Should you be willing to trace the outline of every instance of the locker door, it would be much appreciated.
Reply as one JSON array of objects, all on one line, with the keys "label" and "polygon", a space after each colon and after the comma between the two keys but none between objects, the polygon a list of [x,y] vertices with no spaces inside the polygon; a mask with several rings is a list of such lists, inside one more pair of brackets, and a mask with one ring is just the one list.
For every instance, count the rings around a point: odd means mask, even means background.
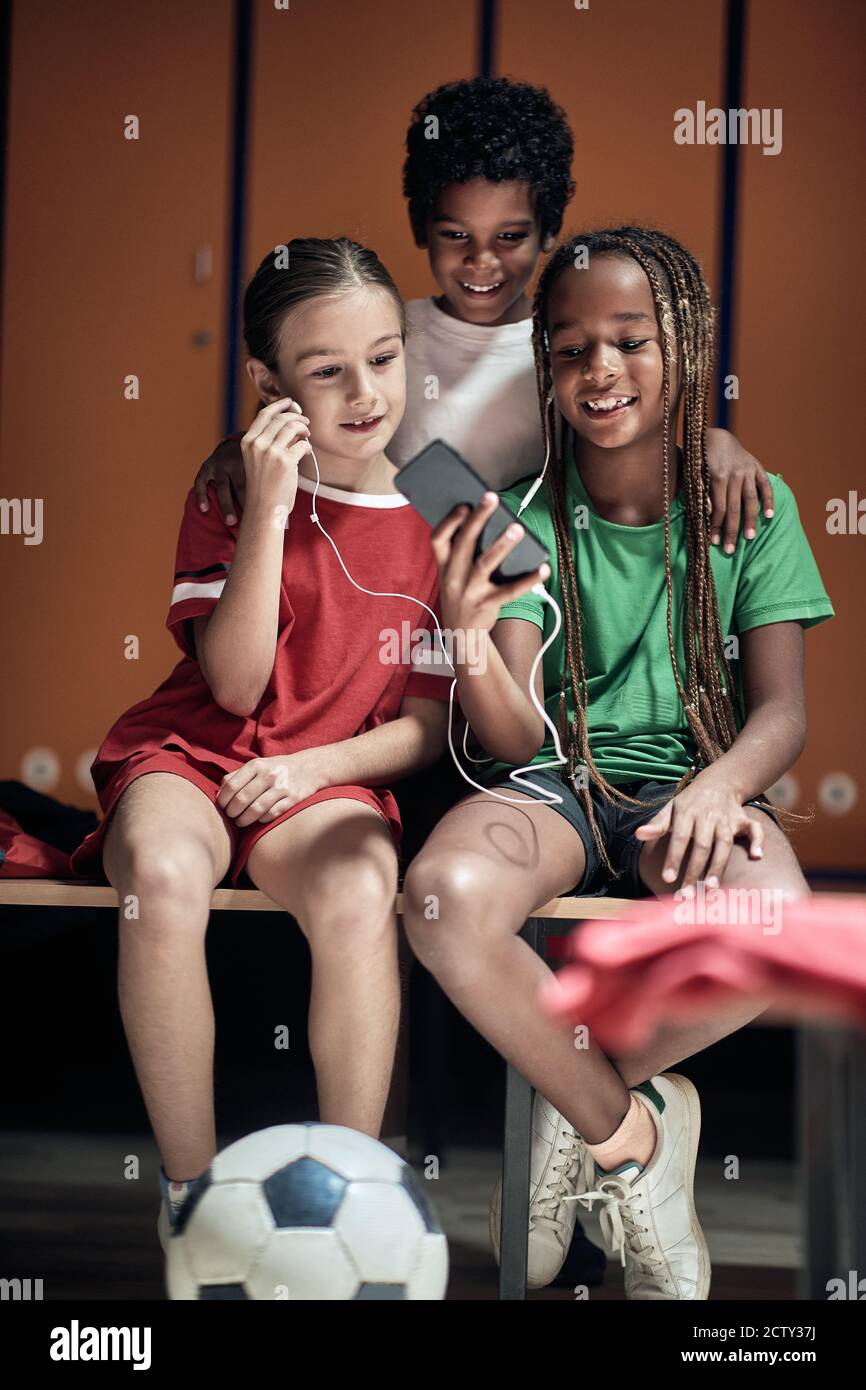
[{"label": "locker door", "polygon": [[866,19],[857,0],[838,0],[830,7],[767,0],[749,7],[744,106],[782,111],[782,152],[764,156],[761,146],[743,146],[735,361],[740,390],[733,428],[770,470],[781,473],[796,495],[801,518],[838,616],[806,634],[808,747],[792,772],[801,790],[796,810],[816,806],[816,821],[797,834],[796,847],[803,863],[815,868],[862,868],[866,826],[866,755],[862,734],[864,657],[861,633],[866,570],[866,537],[856,531],[828,532],[828,502],[866,496],[862,463],[862,351],[858,307],[863,301],[862,230],[866,208],[862,179],[857,176],[866,152],[866,111],[861,68]]},{"label": "locker door", "polygon": [[[437,0],[436,5],[406,5],[404,0],[328,0],[292,0],[289,10],[276,10],[268,0],[260,0],[255,9],[248,229],[246,241],[246,271],[249,276],[269,249],[295,236],[349,236],[374,249],[391,273],[405,299],[435,292],[425,254],[414,247],[401,188],[405,133],[412,108],[425,93],[441,83],[473,75],[476,69],[477,6],[457,0]],[[253,394],[244,380],[243,399],[248,417],[256,406]]]},{"label": "locker door", "polygon": [[[2,776],[25,778],[62,799],[88,805],[86,763],[117,715],[162,680],[179,654],[163,627],[183,498],[220,425],[228,159],[232,81],[232,6],[229,0],[188,0],[180,6],[155,6],[144,0],[82,0],[74,6],[53,0],[38,4],[17,3],[13,11],[2,366],[2,497],[43,503],[42,543],[26,544],[23,534],[0,535],[4,598],[3,641],[7,659],[2,698]],[[125,120],[138,118],[139,139],[125,139]],[[138,378],[139,399],[125,399],[125,381]],[[138,638],[138,659],[126,658],[128,636]]]},{"label": "locker door", "polygon": [[519,0],[499,0],[496,71],[546,87],[567,113],[576,141],[573,175],[578,187],[564,219],[563,237],[583,229],[632,222],[658,226],[675,234],[701,261],[710,282],[714,280],[720,185],[720,162],[718,148],[674,143],[674,111],[701,96],[714,101],[724,90],[723,0],[666,0],[662,7],[639,0],[609,0],[582,10],[560,0],[537,0],[530,6]]}]

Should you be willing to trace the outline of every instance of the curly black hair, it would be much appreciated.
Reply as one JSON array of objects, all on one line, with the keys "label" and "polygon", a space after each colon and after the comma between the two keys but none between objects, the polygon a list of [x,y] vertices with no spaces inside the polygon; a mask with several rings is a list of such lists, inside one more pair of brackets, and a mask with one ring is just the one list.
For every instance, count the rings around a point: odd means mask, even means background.
[{"label": "curly black hair", "polygon": [[416,242],[425,243],[427,223],[439,194],[447,185],[483,178],[494,182],[523,180],[529,183],[541,236],[558,235],[566,206],[576,188],[570,174],[573,151],[572,134],[563,110],[555,104],[546,89],[510,79],[478,77],[444,84],[422,98],[414,109],[406,140],[407,155],[403,171],[403,189]]}]

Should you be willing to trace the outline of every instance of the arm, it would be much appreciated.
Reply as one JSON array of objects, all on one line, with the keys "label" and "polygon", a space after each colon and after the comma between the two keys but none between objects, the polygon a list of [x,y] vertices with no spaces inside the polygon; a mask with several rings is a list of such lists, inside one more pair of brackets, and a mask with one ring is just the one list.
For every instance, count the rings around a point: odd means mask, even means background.
[{"label": "arm", "polygon": [[[487,666],[481,675],[461,665],[456,670],[461,708],[475,736],[493,758],[517,766],[527,765],[543,746],[546,728],[529,697],[529,681],[532,664],[542,644],[542,630],[532,621],[509,617],[496,622],[486,643]],[[544,704],[543,670],[540,662],[536,672],[535,691],[540,704]]]},{"label": "arm", "polygon": [[758,627],[741,634],[740,645],[747,718],[731,749],[700,775],[730,787],[741,804],[763,792],[791,768],[805,746],[806,724],[804,680],[804,630],[798,622],[791,621]]},{"label": "arm", "polygon": [[253,759],[223,780],[217,800],[220,807],[242,827],[257,821],[267,823],[323,787],[358,784],[372,786],[385,785],[436,762],[446,745],[448,706],[440,700],[405,696],[396,719],[352,738],[283,756]]},{"label": "arm", "polygon": [[309,429],[302,416],[288,412],[285,401],[277,401],[259,413],[242,442],[248,477],[248,502],[242,518],[234,560],[219,601],[211,614],[193,619],[197,658],[215,700],[225,709],[241,716],[249,716],[259,703],[273,670],[278,632],[279,583],[282,570],[286,518],[294,507],[297,485],[298,461],[310,450]]},{"label": "arm", "polygon": [[766,518],[773,517],[774,497],[771,483],[761,463],[745,450],[733,434],[726,430],[711,428],[704,433],[711,494],[710,536],[712,544],[720,544],[724,528],[724,548],[727,554],[733,552],[738,536],[742,508],[745,539],[751,540],[755,537],[760,496]]},{"label": "arm", "polygon": [[234,560],[225,587],[213,612],[192,620],[198,662],[215,701],[228,712],[248,717],[259,703],[273,669],[278,631],[279,582],[282,569],[284,530],[274,524],[273,511],[249,507],[244,513]]},{"label": "arm", "polygon": [[364,733],[317,750],[328,773],[326,785],[362,783],[370,786],[385,785],[431,765],[440,757],[447,743],[448,706],[444,701],[415,697],[404,697],[398,718]]},{"label": "arm", "polygon": [[806,731],[804,684],[804,632],[799,622],[789,621],[758,627],[741,634],[740,647],[748,718],[730,750],[703,771],[656,816],[635,832],[638,839],[647,843],[671,832],[662,878],[672,883],[677,879],[689,842],[694,842],[682,883],[695,884],[704,874],[709,887],[716,887],[726,867],[734,839],[744,834],[750,838],[750,857],[761,858],[763,833],[762,819],[746,810],[743,803],[761,793],[791,767],[804,747]]},{"label": "arm", "polygon": [[[473,561],[475,543],[499,499],[488,493],[470,515],[467,507],[457,508],[434,530],[431,539],[439,566],[443,626],[456,633],[479,632],[482,660],[474,666],[458,659],[461,644],[455,643],[454,665],[461,708],[476,737],[494,758],[516,765],[528,764],[543,745],[545,728],[528,695],[529,671],[541,645],[541,630],[534,623],[513,618],[497,620],[501,606],[522,594],[549,575],[549,566],[508,584],[495,584],[490,577],[524,532],[522,524],[515,535],[504,534],[485,552]],[[535,691],[543,704],[542,672],[538,668]],[[472,650],[472,644],[465,642],[466,651]]]}]

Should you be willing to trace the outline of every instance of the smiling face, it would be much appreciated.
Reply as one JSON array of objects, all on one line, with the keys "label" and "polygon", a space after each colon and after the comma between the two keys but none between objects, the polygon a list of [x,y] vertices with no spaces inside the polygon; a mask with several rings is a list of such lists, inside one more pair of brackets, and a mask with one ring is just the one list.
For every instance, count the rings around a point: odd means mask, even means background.
[{"label": "smiling face", "polygon": [[439,194],[427,226],[427,241],[431,270],[453,315],[469,323],[494,326],[527,316],[519,302],[533,273],[540,252],[552,249],[553,237],[546,237],[542,243],[531,200],[530,185],[522,181],[495,183],[483,178],[448,186]]},{"label": "smiling face", "polygon": [[[558,278],[548,297],[547,319],[552,377],[558,408],[579,435],[599,448],[620,448],[660,434],[663,421],[663,342],[650,283],[641,266],[629,256],[596,252],[586,269],[567,268]],[[676,381],[672,382],[671,401],[676,400]]]},{"label": "smiling face", "polygon": [[310,439],[317,454],[364,463],[382,453],[399,425],[405,406],[405,361],[398,308],[390,292],[372,285],[312,299],[286,316],[281,329],[276,371],[268,371],[261,362],[251,359],[250,372],[262,398],[270,401],[286,395],[298,401],[310,421]]}]

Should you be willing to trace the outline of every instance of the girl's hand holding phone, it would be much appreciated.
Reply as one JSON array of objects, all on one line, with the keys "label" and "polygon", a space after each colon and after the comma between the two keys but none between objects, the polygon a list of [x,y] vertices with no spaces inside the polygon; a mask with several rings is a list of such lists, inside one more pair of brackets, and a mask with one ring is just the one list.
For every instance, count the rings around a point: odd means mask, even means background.
[{"label": "girl's hand holding phone", "polygon": [[524,532],[522,524],[514,523],[485,551],[474,559],[478,537],[499,503],[498,495],[489,491],[474,509],[466,505],[455,508],[432,532],[431,541],[439,569],[443,626],[453,631],[490,631],[498,620],[501,607],[550,577],[550,566],[545,563],[537,570],[507,583],[496,583],[491,577],[506,556],[518,543]]},{"label": "girl's hand holding phone", "polygon": [[289,398],[281,398],[261,410],[241,441],[246,477],[246,509],[271,511],[277,508],[289,515],[295,504],[300,459],[311,452],[309,420],[301,411],[299,403]]}]

